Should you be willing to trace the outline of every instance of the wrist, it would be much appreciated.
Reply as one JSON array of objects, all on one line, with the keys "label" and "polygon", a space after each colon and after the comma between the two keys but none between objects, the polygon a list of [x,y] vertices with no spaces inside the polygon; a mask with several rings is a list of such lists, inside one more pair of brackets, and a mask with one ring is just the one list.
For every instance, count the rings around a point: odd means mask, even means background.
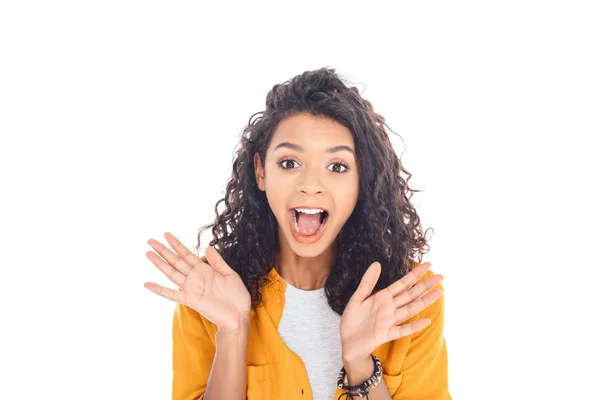
[{"label": "wrist", "polygon": [[232,333],[243,333],[249,331],[250,321],[249,315],[240,318],[234,323],[222,326],[218,326],[217,333],[225,334]]},{"label": "wrist", "polygon": [[364,349],[352,348],[342,345],[342,360],[344,364],[364,363],[365,360],[370,360],[371,356],[370,352],[366,353]]},{"label": "wrist", "polygon": [[364,382],[372,376],[375,371],[372,358],[370,354],[366,356],[354,357],[350,358],[346,357],[342,357],[343,364],[345,368],[349,386],[353,386],[358,385]]}]

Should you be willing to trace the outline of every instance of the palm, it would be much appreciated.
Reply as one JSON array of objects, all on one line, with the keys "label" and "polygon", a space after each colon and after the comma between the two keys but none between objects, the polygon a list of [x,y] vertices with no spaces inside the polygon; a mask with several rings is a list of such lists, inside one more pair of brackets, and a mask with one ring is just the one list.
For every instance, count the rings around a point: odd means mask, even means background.
[{"label": "palm", "polygon": [[359,353],[366,354],[370,353],[382,344],[391,341],[392,329],[395,325],[395,319],[394,315],[395,309],[393,301],[390,300],[391,295],[385,291],[381,291],[371,296],[361,303],[352,303],[345,309],[340,322],[340,335],[342,342],[342,347],[351,343],[359,343],[361,348],[357,350]]},{"label": "palm", "polygon": [[216,324],[220,320],[230,321],[234,321],[246,312],[250,307],[250,296],[241,279],[238,274],[232,274],[225,276],[217,272],[207,264],[203,265],[201,264],[190,270],[183,284],[182,289],[184,293],[185,304],[199,312],[212,322]]},{"label": "palm", "polygon": [[208,262],[204,262],[192,253],[171,234],[166,233],[165,237],[177,255],[159,242],[151,239],[147,242],[160,254],[162,258],[151,252],[146,253],[147,257],[173,282],[181,288],[176,291],[151,282],[146,282],[145,287],[161,296],[193,308],[224,331],[234,330],[238,328],[242,322],[248,318],[251,305],[251,299],[248,291],[239,275],[228,265],[214,248],[210,247],[206,249],[206,258]]},{"label": "palm", "polygon": [[402,325],[399,324],[409,319],[431,304],[444,293],[440,290],[435,290],[422,295],[442,280],[443,276],[435,275],[417,284],[418,279],[425,274],[431,263],[424,263],[415,268],[405,276],[384,289],[372,295],[373,290],[379,278],[381,271],[381,265],[375,262],[367,269],[358,287],[346,306],[340,322],[340,335],[342,343],[343,358],[348,359],[365,357],[384,343],[412,334],[424,328],[431,322],[427,319],[422,319]]}]

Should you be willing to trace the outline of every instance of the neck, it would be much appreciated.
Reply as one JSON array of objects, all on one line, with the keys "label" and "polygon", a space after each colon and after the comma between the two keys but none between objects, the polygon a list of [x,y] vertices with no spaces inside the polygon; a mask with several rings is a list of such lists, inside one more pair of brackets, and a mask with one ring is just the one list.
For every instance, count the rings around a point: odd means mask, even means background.
[{"label": "neck", "polygon": [[328,277],[330,275],[333,263],[333,258],[331,254],[322,254],[316,257],[307,258],[295,255],[285,257],[285,254],[280,254],[275,255],[275,268],[277,272],[286,282],[299,289],[307,291],[317,290],[323,288]]}]

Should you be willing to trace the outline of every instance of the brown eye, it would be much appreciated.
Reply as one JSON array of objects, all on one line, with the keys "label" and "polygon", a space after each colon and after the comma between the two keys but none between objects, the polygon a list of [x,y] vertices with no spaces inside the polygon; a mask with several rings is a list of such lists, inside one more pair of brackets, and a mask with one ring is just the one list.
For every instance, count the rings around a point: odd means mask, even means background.
[{"label": "brown eye", "polygon": [[349,171],[349,167],[346,163],[342,162],[336,162],[330,165],[339,166],[341,166],[340,165],[346,169],[342,171],[336,170],[332,172],[335,172],[341,174],[347,173]]},{"label": "brown eye", "polygon": [[293,166],[293,163],[296,163],[296,161],[291,159],[285,159],[277,163],[280,168],[285,170],[294,169],[293,167],[285,167],[282,165],[289,165],[285,163],[292,163]]},{"label": "brown eye", "polygon": [[[294,163],[298,164],[296,160],[287,158],[287,159],[280,160],[277,164],[282,170],[292,170],[297,168],[292,167]],[[344,162],[339,161],[331,164],[330,165],[338,166],[341,165],[346,170],[339,171],[339,166],[337,170],[329,170],[337,174],[342,174],[347,173],[350,169],[348,164]]]}]

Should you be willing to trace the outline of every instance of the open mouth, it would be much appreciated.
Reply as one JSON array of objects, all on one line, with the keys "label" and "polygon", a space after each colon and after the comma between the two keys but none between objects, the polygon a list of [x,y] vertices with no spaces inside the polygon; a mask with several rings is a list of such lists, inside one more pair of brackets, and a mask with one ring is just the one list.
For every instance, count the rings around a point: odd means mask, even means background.
[{"label": "open mouth", "polygon": [[313,233],[308,234],[304,233],[301,233],[298,223],[300,212],[295,210],[296,209],[291,209],[289,212],[291,223],[295,232],[299,236],[308,238],[317,236],[324,228],[328,220],[329,215],[327,211],[324,210],[318,214],[320,214],[320,225],[317,230]]}]

